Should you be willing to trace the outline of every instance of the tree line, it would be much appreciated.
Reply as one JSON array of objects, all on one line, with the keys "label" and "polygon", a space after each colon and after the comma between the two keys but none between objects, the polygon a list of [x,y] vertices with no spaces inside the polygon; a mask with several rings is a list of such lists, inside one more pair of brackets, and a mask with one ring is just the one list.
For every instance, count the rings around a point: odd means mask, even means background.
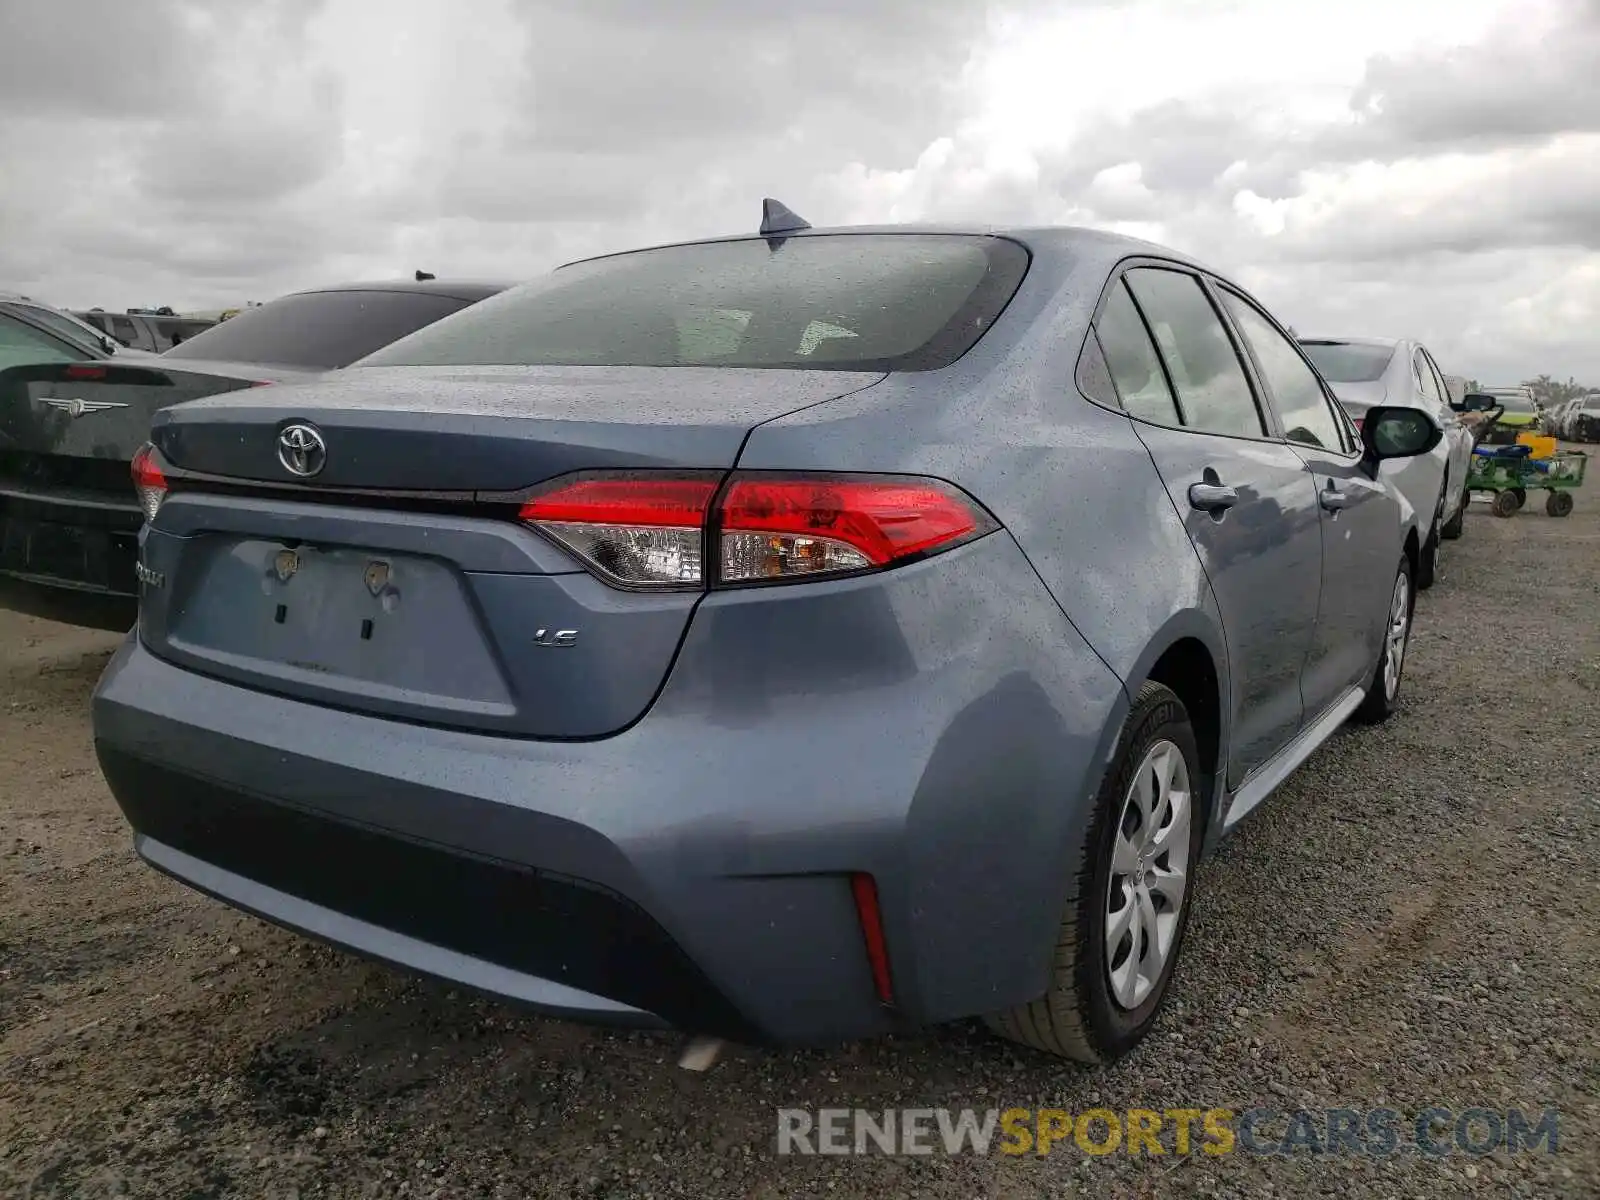
[{"label": "tree line", "polygon": [[[1570,376],[1566,382],[1558,381],[1546,373],[1535,378],[1522,381],[1522,386],[1527,386],[1543,407],[1550,407],[1600,391],[1600,387],[1582,385]],[[1485,386],[1475,379],[1468,381],[1467,391],[1479,391]]]}]

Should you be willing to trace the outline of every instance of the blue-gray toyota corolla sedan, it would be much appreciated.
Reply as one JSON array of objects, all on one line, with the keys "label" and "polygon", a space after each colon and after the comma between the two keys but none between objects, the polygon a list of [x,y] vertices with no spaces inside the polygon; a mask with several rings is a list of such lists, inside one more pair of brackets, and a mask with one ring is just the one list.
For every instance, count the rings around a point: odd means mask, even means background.
[{"label": "blue-gray toyota corolla sedan", "polygon": [[816,229],[772,203],[760,235],[622,253],[569,265],[409,336],[332,378],[208,398],[162,411],[133,471],[143,509],[140,621],[99,682],[92,713],[99,762],[149,864],[231,905],[346,948],[573,1018],[667,1026],[744,1041],[825,1042],[983,1014],[1005,1036],[1091,1062],[1117,1057],[1147,1033],[1169,989],[1203,854],[1347,719],[1383,720],[1394,709],[1411,621],[1417,518],[1379,476],[1379,460],[1427,452],[1439,434],[1411,409],[1373,410],[1358,434],[1286,330],[1236,285],[1160,247],[1088,230]]}]

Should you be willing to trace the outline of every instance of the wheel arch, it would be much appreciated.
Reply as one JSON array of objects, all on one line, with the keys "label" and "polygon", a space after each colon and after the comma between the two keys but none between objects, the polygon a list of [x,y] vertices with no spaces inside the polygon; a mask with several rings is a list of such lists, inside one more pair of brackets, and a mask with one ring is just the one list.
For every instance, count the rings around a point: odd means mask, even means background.
[{"label": "wheel arch", "polygon": [[1232,707],[1226,640],[1217,614],[1193,610],[1175,615],[1150,642],[1124,684],[1130,697],[1136,695],[1145,682],[1157,682],[1173,691],[1184,704],[1194,729],[1204,786],[1200,789],[1208,848],[1221,811],[1226,782]]}]

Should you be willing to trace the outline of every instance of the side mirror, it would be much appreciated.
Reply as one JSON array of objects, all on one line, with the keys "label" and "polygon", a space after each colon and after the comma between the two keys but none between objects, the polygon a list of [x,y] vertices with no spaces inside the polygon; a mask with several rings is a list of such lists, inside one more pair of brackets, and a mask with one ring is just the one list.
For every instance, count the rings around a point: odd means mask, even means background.
[{"label": "side mirror", "polygon": [[1466,393],[1461,400],[1458,411],[1473,412],[1480,412],[1489,411],[1498,406],[1497,397],[1484,393]]},{"label": "side mirror", "polygon": [[1361,427],[1361,436],[1365,459],[1374,465],[1386,460],[1415,457],[1429,452],[1442,440],[1443,434],[1434,422],[1421,410],[1397,406],[1374,406],[1367,411]]}]

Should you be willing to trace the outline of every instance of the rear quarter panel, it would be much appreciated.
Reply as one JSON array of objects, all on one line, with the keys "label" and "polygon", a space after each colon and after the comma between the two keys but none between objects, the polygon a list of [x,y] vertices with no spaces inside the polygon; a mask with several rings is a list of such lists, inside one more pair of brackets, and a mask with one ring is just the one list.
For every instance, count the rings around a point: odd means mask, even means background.
[{"label": "rear quarter panel", "polygon": [[745,468],[903,472],[940,477],[964,487],[1002,522],[1072,626],[1130,691],[1138,688],[1163,650],[1182,637],[1197,638],[1216,662],[1225,713],[1231,708],[1225,641],[1210,588],[1185,528],[1128,417],[1088,402],[1076,387],[1076,370],[1087,327],[1113,261],[1075,264],[1055,256],[1038,256],[1002,319],[967,355],[944,371],[893,375],[871,389],[767,423],[753,430],[739,464]]},{"label": "rear quarter panel", "polygon": [[1201,637],[1225,665],[1220,629],[1198,557],[1143,445],[1126,416],[1092,404],[1076,388],[1076,364],[1110,264],[1072,262],[1040,255],[1004,315],[971,352],[944,371],[892,375],[874,388],[764,424],[752,432],[739,463],[744,468],[861,470],[928,474],[957,483],[988,507],[1016,539],[1048,589],[1092,647],[1125,682],[1140,682],[1164,631]]}]

